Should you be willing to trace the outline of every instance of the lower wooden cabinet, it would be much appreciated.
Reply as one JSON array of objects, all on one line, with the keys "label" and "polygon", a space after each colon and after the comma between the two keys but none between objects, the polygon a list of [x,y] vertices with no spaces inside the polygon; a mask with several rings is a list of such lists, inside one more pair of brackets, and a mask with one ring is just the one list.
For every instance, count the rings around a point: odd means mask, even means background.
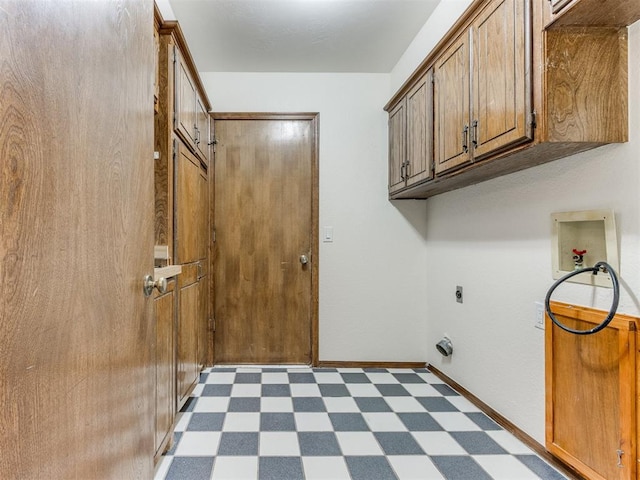
[{"label": "lower wooden cabinet", "polygon": [[[627,480],[636,479],[637,463],[636,440],[637,430],[637,409],[639,405],[636,400],[637,364],[636,332],[637,318],[624,315],[617,315],[603,331],[590,335],[577,335],[568,333],[552,324],[548,317],[545,324],[546,376],[546,447],[551,453],[576,469],[583,476],[592,480]],[[552,302],[552,311],[562,323],[572,328],[581,330],[593,328],[603,320],[607,313],[588,308]]]},{"label": "lower wooden cabinet", "polygon": [[198,359],[198,319],[200,311],[199,302],[198,266],[198,262],[182,266],[182,274],[179,278],[179,290],[177,328],[177,368],[176,377],[177,399],[177,408],[180,409],[184,404],[198,381],[200,366]]},{"label": "lower wooden cabinet", "polygon": [[161,294],[157,292],[154,301],[156,324],[155,348],[156,366],[155,373],[156,393],[155,416],[155,455],[156,461],[169,447],[171,443],[175,413],[175,308],[175,287],[176,283],[174,279],[169,279],[166,293]]}]

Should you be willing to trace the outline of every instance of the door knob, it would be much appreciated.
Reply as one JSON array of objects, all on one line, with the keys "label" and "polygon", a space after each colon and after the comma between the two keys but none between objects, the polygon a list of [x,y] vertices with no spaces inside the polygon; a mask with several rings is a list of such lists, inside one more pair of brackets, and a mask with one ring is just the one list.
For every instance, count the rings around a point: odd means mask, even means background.
[{"label": "door knob", "polygon": [[302,265],[306,265],[309,261],[307,255],[303,254],[300,257],[300,262]]},{"label": "door knob", "polygon": [[151,296],[154,286],[160,292],[158,293],[164,294],[167,290],[167,284],[168,284],[166,279],[162,277],[154,281],[153,275],[146,275],[144,278],[143,289],[145,297]]}]

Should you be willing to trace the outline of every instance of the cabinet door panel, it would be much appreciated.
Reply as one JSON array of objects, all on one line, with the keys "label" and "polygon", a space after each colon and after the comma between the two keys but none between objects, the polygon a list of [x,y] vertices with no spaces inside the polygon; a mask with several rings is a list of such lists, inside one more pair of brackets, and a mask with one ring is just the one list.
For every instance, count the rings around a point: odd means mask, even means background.
[{"label": "cabinet door panel", "polygon": [[199,198],[198,203],[193,207],[197,216],[198,234],[196,241],[197,241],[197,245],[198,259],[203,261],[208,258],[209,240],[208,231],[209,233],[209,225],[208,221],[209,217],[209,210],[208,206],[209,202],[209,198],[207,172],[200,169],[198,180],[198,194]]},{"label": "cabinet door panel", "polygon": [[175,104],[176,122],[175,129],[188,144],[193,147],[195,146],[196,112],[196,91],[187,67],[182,58],[179,51],[176,47],[176,66],[175,81],[176,95]]},{"label": "cabinet door panel", "polygon": [[389,122],[388,126],[389,130],[389,193],[391,194],[405,187],[404,167],[406,147],[406,99],[403,99],[396,107],[389,112]]},{"label": "cabinet door panel", "polygon": [[175,281],[171,280],[168,284],[168,292],[156,298],[154,302],[156,315],[156,434],[155,451],[157,456],[163,452],[158,450],[165,444],[165,440],[172,432],[175,400],[174,393],[175,348],[174,341],[174,293]]},{"label": "cabinet door panel", "polygon": [[197,348],[197,322],[199,313],[198,298],[198,283],[196,282],[180,289],[178,327],[177,370],[177,387],[178,405],[183,404],[190,392],[192,386],[197,382],[199,371]]},{"label": "cabinet door panel", "polygon": [[455,41],[436,63],[435,94],[435,119],[437,127],[436,142],[436,162],[435,169],[436,173],[441,173],[463,165],[471,161],[469,149],[470,140],[469,130],[469,51],[468,34],[465,33]]},{"label": "cabinet door panel", "polygon": [[176,263],[184,264],[194,262],[201,258],[202,250],[200,238],[202,234],[200,205],[204,196],[199,161],[180,141],[176,141],[176,196],[175,200],[177,229],[175,238],[176,248]]},{"label": "cabinet door panel", "polygon": [[504,148],[532,139],[532,130],[529,119],[531,108],[531,65],[530,56],[527,52],[530,42],[531,31],[529,9],[529,2],[510,0],[496,0],[488,5],[474,22],[472,26],[473,38],[473,96],[471,134],[475,160]]},{"label": "cabinet door panel", "polygon": [[208,350],[210,348],[208,330],[209,308],[209,276],[202,276],[198,282],[198,307],[199,309],[197,335],[198,355],[198,362],[200,366],[205,366],[207,362]]},{"label": "cabinet door panel", "polygon": [[427,179],[431,178],[433,162],[433,71],[429,70],[418,83],[407,95],[406,105],[407,113],[406,121],[407,125],[406,156],[407,168],[406,166],[407,187]]},{"label": "cabinet door panel", "polygon": [[210,138],[209,137],[210,128],[209,123],[209,115],[200,97],[197,97],[196,102],[196,122],[197,126],[196,143],[197,153],[206,167],[209,163]]}]

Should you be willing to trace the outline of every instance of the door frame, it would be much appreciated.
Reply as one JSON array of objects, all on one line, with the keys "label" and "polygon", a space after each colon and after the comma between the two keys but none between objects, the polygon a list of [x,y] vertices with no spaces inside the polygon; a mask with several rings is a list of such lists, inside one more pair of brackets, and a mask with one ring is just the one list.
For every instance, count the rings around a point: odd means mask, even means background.
[{"label": "door frame", "polygon": [[[311,206],[311,293],[310,315],[311,333],[310,337],[311,345],[311,366],[317,366],[319,362],[319,112],[282,113],[266,112],[212,112],[211,116],[214,122],[220,120],[309,120],[311,128],[312,156],[311,173],[312,177]],[[212,191],[212,215],[215,215],[215,177],[211,184]],[[214,153],[214,162],[213,175],[215,176],[215,150]],[[211,292],[215,286],[212,281]],[[213,222],[215,226],[215,217]]]}]

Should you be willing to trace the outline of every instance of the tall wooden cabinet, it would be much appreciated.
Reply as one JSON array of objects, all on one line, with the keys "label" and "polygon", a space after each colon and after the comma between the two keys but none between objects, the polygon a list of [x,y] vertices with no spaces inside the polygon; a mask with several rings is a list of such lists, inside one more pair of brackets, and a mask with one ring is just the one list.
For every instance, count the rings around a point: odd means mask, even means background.
[{"label": "tall wooden cabinet", "polygon": [[[157,447],[161,453],[169,443],[165,437],[172,431],[175,414],[189,397],[199,378],[199,372],[211,357],[212,339],[208,330],[211,309],[208,277],[209,267],[210,229],[209,178],[212,168],[210,164],[210,105],[179,25],[176,21],[164,21],[156,8],[156,21],[158,33],[157,105],[155,119],[155,133],[156,243],[158,251],[169,251],[165,263],[181,265],[181,273],[176,277],[171,294],[157,298],[158,318],[158,332],[171,335],[170,341],[165,336],[157,341],[164,349],[160,363],[163,386],[167,375],[171,376],[172,386],[168,403],[166,390],[158,393]],[[167,369],[168,348],[172,349],[172,368]],[[170,318],[168,312],[171,308],[173,312]]]}]

